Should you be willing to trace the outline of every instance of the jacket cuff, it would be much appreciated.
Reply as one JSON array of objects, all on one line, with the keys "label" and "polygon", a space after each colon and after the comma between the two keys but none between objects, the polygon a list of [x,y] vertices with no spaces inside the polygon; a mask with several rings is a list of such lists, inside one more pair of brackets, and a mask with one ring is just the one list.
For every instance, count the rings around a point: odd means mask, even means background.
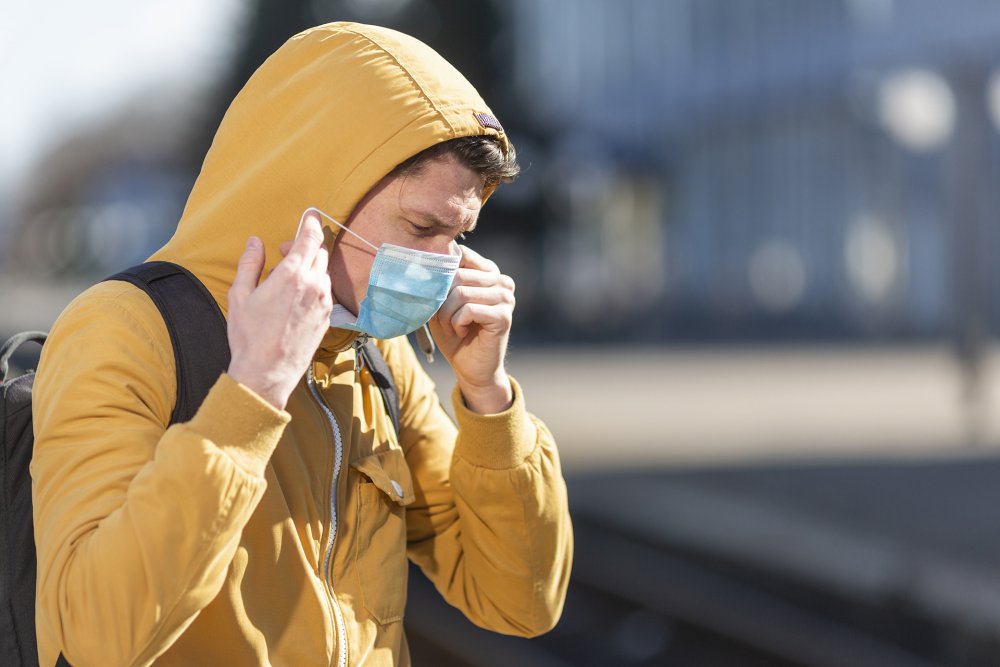
[{"label": "jacket cuff", "polygon": [[273,451],[291,417],[286,411],[279,410],[261,398],[252,390],[223,373],[209,392],[201,406],[188,424],[189,428],[211,441],[224,451],[242,468],[251,474],[261,477]]},{"label": "jacket cuff", "polygon": [[517,467],[529,457],[536,447],[537,433],[534,423],[527,412],[521,388],[514,378],[510,377],[513,393],[513,404],[506,410],[497,414],[481,415],[467,408],[458,385],[453,389],[452,398],[459,434],[456,446],[456,455],[474,466],[499,470]]}]

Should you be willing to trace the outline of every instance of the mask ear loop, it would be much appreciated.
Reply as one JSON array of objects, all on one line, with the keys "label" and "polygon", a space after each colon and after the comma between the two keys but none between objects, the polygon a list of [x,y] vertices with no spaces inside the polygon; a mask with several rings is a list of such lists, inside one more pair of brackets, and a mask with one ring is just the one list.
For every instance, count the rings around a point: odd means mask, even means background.
[{"label": "mask ear loop", "polygon": [[[429,363],[433,363],[436,347],[428,325],[424,324],[421,328],[416,331],[416,339],[421,350],[425,355]],[[378,252],[379,249],[374,245],[330,216],[315,207],[309,207],[304,211],[299,224],[300,229],[304,221],[305,216],[308,212],[312,211],[325,218]],[[461,248],[456,248],[457,254],[461,255]]]},{"label": "mask ear loop", "polygon": [[301,227],[307,213],[312,211],[325,218],[342,229],[343,231],[347,232],[366,244],[377,252],[378,252],[379,248],[362,237],[319,209],[315,207],[308,207],[303,213],[299,226]]}]

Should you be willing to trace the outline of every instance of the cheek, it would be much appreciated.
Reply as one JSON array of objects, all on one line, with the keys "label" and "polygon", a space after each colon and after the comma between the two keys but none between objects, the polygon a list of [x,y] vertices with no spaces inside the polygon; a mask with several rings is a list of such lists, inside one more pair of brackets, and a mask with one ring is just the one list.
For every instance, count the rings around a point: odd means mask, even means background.
[{"label": "cheek", "polygon": [[330,272],[333,294],[336,301],[356,314],[359,305],[367,290],[367,285],[374,257],[373,252],[366,246],[359,248],[342,238],[335,246],[330,258]]}]

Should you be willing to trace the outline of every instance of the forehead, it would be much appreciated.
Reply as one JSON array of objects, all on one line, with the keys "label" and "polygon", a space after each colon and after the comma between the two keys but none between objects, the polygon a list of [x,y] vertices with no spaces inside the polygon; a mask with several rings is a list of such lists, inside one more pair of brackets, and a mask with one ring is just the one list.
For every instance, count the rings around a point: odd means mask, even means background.
[{"label": "forehead", "polygon": [[482,177],[450,156],[427,161],[417,172],[403,176],[399,194],[399,205],[404,213],[437,219],[450,226],[468,226],[474,224],[481,209],[484,183]]}]

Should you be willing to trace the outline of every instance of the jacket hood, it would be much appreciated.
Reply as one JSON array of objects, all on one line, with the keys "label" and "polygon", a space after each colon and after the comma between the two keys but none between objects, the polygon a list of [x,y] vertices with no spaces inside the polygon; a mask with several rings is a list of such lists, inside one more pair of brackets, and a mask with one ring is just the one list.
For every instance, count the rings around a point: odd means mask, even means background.
[{"label": "jacket hood", "polygon": [[461,136],[490,135],[498,138],[506,151],[508,142],[490,110],[471,84],[434,50],[413,37],[382,27],[342,22],[311,28],[289,39],[252,76],[232,102],[217,131],[172,239],[149,259],[178,262],[200,278],[227,314],[227,293],[248,237],[255,234],[263,240],[266,253],[264,276],[280,261],[279,243],[293,238],[303,210],[313,205],[344,223],[363,196],[399,163],[431,145]]}]

